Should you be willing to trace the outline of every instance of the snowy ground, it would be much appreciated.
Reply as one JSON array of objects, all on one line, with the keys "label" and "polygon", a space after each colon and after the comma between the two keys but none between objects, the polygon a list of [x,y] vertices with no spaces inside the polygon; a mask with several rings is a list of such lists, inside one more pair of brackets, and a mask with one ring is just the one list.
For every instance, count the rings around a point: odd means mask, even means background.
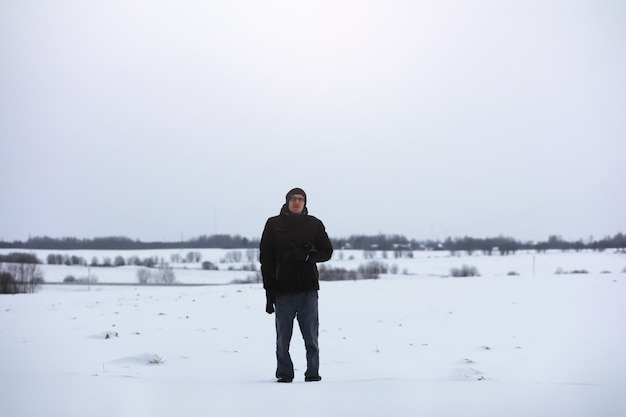
[{"label": "snowy ground", "polygon": [[[397,264],[400,272],[375,281],[323,282],[320,294],[322,383],[303,383],[304,347],[296,330],[292,347],[297,377],[293,384],[274,383],[274,317],[264,313],[264,294],[259,285],[177,286],[45,285],[37,294],[0,296],[0,416],[133,416],[266,416],[272,414],[306,416],[626,416],[626,334],[624,327],[626,312],[626,255],[611,253],[596,253],[461,257],[419,252],[414,259],[385,259],[389,265]],[[131,267],[98,269],[100,283],[110,274],[112,282],[134,282],[134,272],[114,279]],[[452,266],[476,265],[482,276],[467,278],[446,278]],[[357,252],[337,254],[331,262],[335,266],[359,265],[365,262]],[[55,268],[60,282],[67,272],[44,264],[46,282]],[[585,269],[588,274],[554,274],[559,267],[564,272]],[[186,281],[184,270],[176,270],[178,281]],[[230,282],[226,275],[215,282]]]}]

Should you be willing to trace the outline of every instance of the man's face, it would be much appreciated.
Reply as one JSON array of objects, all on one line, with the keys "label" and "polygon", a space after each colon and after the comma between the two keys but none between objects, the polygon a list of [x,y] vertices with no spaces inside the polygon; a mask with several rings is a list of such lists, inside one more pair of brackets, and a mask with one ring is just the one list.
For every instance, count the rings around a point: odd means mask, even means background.
[{"label": "man's face", "polygon": [[303,210],[305,204],[304,201],[304,196],[299,194],[295,194],[291,196],[291,197],[288,204],[288,207],[291,212],[295,214],[301,214]]}]

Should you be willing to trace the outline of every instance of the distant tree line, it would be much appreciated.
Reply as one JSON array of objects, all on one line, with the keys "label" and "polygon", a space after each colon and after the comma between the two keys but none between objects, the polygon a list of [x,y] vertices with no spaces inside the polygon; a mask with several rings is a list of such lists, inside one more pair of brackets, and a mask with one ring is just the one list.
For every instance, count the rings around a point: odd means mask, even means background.
[{"label": "distant tree line", "polygon": [[142,259],[137,256],[131,256],[126,259],[118,255],[113,259],[110,257],[104,257],[101,262],[95,255],[89,263],[85,258],[73,255],[69,256],[66,254],[49,254],[46,259],[47,264],[52,265],[66,265],[102,267],[118,267],[128,265],[151,267],[156,266],[159,262],[159,258],[155,256],[152,256]]},{"label": "distant tree line", "polygon": [[581,239],[574,241],[567,241],[556,235],[550,236],[546,241],[534,242],[520,242],[511,237],[502,236],[486,238],[458,237],[454,238],[449,237],[444,240],[425,240],[421,241],[407,238],[401,235],[356,235],[340,239],[331,239],[335,248],[359,249],[368,251],[377,250],[400,252],[408,250],[445,250],[454,252],[459,251],[470,253],[479,252],[490,256],[496,250],[500,255],[512,254],[519,250],[534,250],[538,252],[543,252],[550,250],[578,251],[588,249],[599,251],[607,249],[626,249],[626,235],[619,233],[612,237],[608,236],[600,240],[589,239],[586,243]]},{"label": "distant tree line", "polygon": [[[498,236],[489,238],[449,237],[444,240],[421,240],[409,239],[405,236],[396,234],[354,235],[344,238],[331,238],[334,248],[341,249],[395,251],[434,250],[463,251],[469,253],[479,252],[488,255],[496,251],[500,254],[512,254],[519,250],[533,250],[540,252],[551,250],[577,251],[589,249],[599,251],[610,249],[626,250],[626,235],[619,233],[612,237],[608,236],[599,240],[589,239],[585,242],[581,239],[574,241],[567,241],[556,235],[549,236],[546,241],[534,242],[521,242],[511,237]],[[236,235],[219,234],[209,236],[205,235],[180,242],[144,242],[123,237],[106,237],[90,239],[38,237],[30,238],[24,242],[18,241],[8,242],[0,241],[0,248],[62,250],[126,250],[157,249],[199,249],[208,248],[231,249],[254,249],[259,247],[259,239],[250,239]]]},{"label": "distant tree line", "polygon": [[89,239],[81,239],[70,237],[59,238],[41,237],[32,237],[24,242],[20,241],[6,242],[0,240],[0,248],[6,248],[58,250],[132,250],[155,249],[190,249],[213,248],[231,249],[246,248],[258,248],[259,241],[245,238],[238,235],[221,235],[202,236],[185,241],[173,242],[145,242],[120,236],[104,237]]},{"label": "distant tree line", "polygon": [[5,263],[14,263],[33,264],[37,264],[42,262],[33,254],[13,252],[5,255],[0,254],[0,264]]}]

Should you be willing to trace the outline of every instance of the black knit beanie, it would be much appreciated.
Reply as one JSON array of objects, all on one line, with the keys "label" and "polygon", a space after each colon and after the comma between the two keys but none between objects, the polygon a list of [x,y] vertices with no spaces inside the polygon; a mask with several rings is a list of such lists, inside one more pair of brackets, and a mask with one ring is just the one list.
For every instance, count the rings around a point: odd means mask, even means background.
[{"label": "black knit beanie", "polygon": [[306,193],[300,188],[296,188],[298,187],[291,189],[286,195],[286,203],[288,204],[292,196],[298,194],[303,196],[304,198],[304,203],[306,207],[307,198]]}]

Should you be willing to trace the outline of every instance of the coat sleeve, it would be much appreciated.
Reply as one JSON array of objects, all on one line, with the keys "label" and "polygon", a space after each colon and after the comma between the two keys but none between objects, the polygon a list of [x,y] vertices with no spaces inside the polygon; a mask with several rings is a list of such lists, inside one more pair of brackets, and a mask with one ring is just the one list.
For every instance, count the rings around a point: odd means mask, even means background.
[{"label": "coat sleeve", "polygon": [[261,266],[261,271],[263,282],[263,286],[265,289],[272,290],[276,279],[275,275],[276,273],[276,258],[275,241],[271,219],[268,219],[265,225],[260,242],[260,253],[259,258]]},{"label": "coat sleeve", "polygon": [[315,245],[317,252],[311,255],[311,260],[315,262],[323,262],[327,261],[331,258],[333,251],[332,244],[325,229],[324,224],[318,219],[319,224],[315,238]]}]

